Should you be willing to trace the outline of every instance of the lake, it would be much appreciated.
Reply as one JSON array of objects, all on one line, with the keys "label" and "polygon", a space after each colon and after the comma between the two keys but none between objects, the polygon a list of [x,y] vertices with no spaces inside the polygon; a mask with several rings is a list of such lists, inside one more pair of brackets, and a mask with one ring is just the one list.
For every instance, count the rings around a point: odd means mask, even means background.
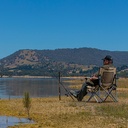
[{"label": "lake", "polygon": [[[3,98],[19,98],[23,97],[24,93],[25,92],[29,92],[31,98],[32,97],[45,97],[58,96],[58,80],[55,78],[0,78],[0,96],[1,100]],[[63,85],[60,85],[61,89],[61,95],[64,95],[66,92],[62,86]],[[67,89],[68,84],[63,84]],[[61,79],[62,83],[64,82]]]}]

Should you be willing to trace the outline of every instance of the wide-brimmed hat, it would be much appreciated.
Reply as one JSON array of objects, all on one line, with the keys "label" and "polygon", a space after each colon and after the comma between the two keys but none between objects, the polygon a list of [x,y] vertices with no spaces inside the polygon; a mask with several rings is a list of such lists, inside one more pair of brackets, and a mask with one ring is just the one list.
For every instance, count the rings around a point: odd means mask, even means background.
[{"label": "wide-brimmed hat", "polygon": [[111,56],[110,55],[106,55],[105,58],[101,59],[104,60],[113,60]]}]

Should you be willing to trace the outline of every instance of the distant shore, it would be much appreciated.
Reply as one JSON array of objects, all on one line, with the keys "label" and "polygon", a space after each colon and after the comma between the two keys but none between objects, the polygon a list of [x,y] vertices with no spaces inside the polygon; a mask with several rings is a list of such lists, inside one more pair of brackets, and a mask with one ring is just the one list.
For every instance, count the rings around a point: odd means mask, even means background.
[{"label": "distant shore", "polygon": [[[53,78],[55,77],[47,76],[33,76],[25,75],[23,76],[3,76],[0,78]],[[71,77],[60,77],[63,78],[68,78],[81,79],[85,79],[85,77],[81,76],[75,76]]]},{"label": "distant shore", "polygon": [[23,76],[2,76],[2,78],[51,78],[53,77],[47,76],[33,76],[25,75]]}]

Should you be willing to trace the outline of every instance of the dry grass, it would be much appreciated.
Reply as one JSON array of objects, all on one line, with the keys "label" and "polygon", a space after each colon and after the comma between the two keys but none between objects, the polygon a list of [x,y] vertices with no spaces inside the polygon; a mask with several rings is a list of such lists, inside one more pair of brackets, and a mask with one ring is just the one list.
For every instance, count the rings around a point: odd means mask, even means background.
[{"label": "dry grass", "polygon": [[69,88],[74,89],[80,89],[82,85],[85,81],[85,78],[82,78],[82,77],[78,79],[75,79],[64,81],[71,84],[70,85]]},{"label": "dry grass", "polygon": [[118,86],[120,88],[128,88],[128,78],[121,78],[117,80]]},{"label": "dry grass", "polygon": [[[73,128],[123,128],[127,128],[128,126],[128,117],[127,113],[128,107],[128,96],[127,91],[119,90],[118,89],[119,98],[119,102],[116,103],[112,102],[99,103],[93,102],[88,103],[86,102],[85,101],[87,97],[84,98],[82,102],[74,101],[69,97],[62,97],[60,102],[58,97],[42,98],[32,98],[31,104],[30,117],[37,123],[33,124],[22,125],[16,126],[11,127],[13,128],[66,128],[64,127]],[[22,117],[27,117],[27,112],[26,114],[22,103],[22,99],[15,99],[11,100],[0,100],[0,115],[4,115]]]}]

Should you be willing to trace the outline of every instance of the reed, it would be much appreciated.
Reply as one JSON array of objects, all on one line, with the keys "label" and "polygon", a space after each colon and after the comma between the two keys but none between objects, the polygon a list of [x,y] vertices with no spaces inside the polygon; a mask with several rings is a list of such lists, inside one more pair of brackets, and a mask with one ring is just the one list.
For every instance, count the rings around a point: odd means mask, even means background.
[{"label": "reed", "polygon": [[29,116],[31,105],[31,101],[30,97],[29,92],[25,92],[24,94],[23,101],[24,109],[25,107],[28,117],[29,119],[30,117]]}]

